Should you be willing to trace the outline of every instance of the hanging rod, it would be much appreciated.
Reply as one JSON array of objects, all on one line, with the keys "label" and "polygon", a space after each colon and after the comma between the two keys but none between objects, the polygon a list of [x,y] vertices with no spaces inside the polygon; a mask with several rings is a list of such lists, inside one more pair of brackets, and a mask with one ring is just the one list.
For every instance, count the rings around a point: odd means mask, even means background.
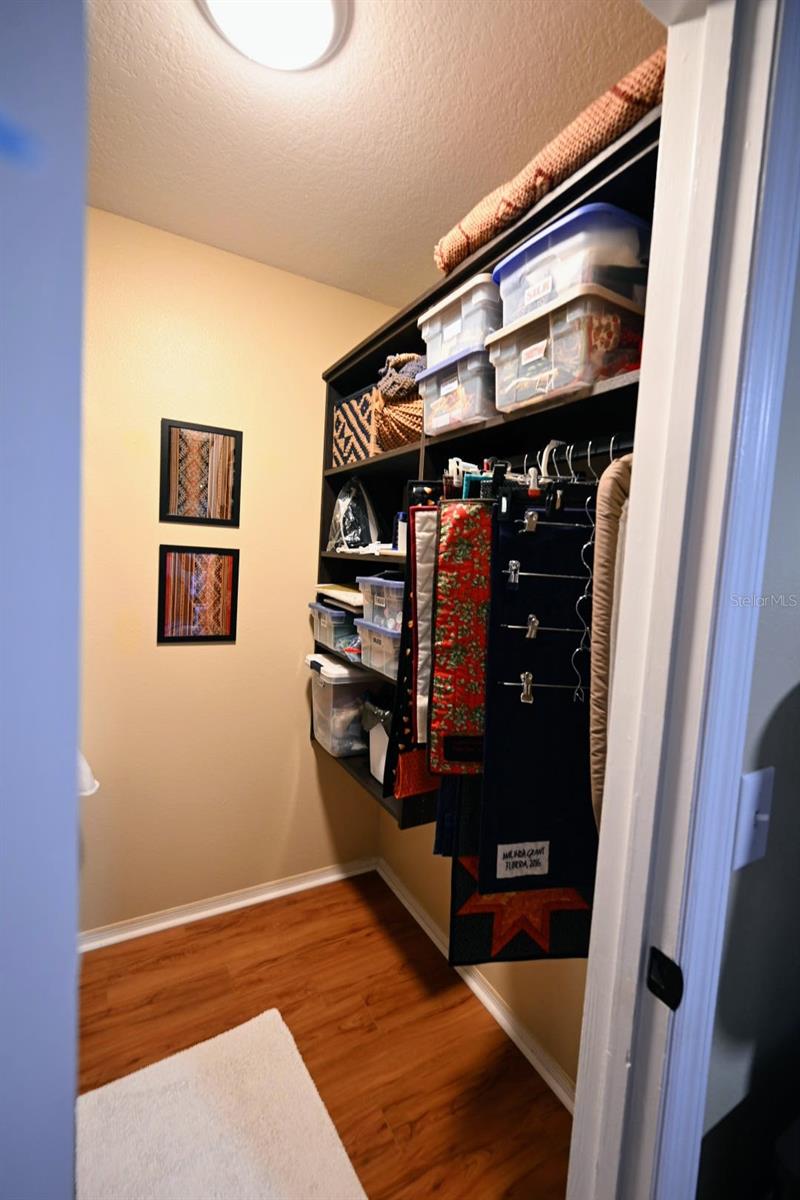
[{"label": "hanging rod", "polygon": [[[634,448],[634,437],[631,431],[573,442],[565,441],[550,453],[549,467],[554,468],[559,478],[569,479],[571,475],[569,464],[571,460],[573,472],[578,466],[586,467],[591,475],[591,467],[599,474],[598,465],[632,452]],[[528,469],[537,465],[537,452],[511,460],[510,469],[515,472],[524,470],[526,463]],[[544,446],[538,452],[543,454]]]}]

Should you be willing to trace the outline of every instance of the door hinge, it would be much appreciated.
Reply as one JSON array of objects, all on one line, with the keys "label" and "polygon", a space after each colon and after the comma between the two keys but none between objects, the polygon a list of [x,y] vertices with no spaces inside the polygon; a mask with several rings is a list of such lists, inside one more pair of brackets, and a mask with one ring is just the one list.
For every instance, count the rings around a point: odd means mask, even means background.
[{"label": "door hinge", "polygon": [[679,965],[656,947],[651,945],[649,956],[647,974],[647,988],[668,1007],[674,1011],[680,1006],[684,989],[683,973]]}]

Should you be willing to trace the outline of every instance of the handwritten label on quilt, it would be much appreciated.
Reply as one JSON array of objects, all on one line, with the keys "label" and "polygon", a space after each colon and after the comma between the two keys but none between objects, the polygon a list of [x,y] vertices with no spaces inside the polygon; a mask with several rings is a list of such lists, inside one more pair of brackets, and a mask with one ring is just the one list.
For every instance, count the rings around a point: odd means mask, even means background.
[{"label": "handwritten label on quilt", "polygon": [[549,871],[549,841],[499,844],[497,850],[497,879],[505,879],[519,876],[538,875],[546,875]]}]

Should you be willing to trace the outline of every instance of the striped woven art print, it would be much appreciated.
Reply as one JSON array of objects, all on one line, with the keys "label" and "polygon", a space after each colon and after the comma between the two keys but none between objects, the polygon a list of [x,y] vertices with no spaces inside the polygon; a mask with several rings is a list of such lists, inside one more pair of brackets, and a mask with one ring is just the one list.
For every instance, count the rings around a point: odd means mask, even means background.
[{"label": "striped woven art print", "polygon": [[197,550],[187,547],[162,547],[160,591],[161,595],[159,641],[205,639],[233,640],[235,636],[236,583],[238,552]]},{"label": "striped woven art print", "polygon": [[169,487],[167,515],[177,517],[218,520],[230,520],[233,514],[235,438],[231,435],[176,426],[169,429]]}]

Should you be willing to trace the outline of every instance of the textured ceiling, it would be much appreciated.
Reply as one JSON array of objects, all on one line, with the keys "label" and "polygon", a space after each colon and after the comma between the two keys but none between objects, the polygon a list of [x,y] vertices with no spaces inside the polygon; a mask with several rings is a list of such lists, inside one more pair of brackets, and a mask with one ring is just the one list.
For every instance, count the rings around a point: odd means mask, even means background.
[{"label": "textured ceiling", "polygon": [[89,0],[91,75],[90,202],[96,206],[306,276],[400,306],[438,278],[432,259],[433,244],[482,195],[514,173],[585,105],[661,43],[664,30],[635,0],[354,0],[353,23],[345,45],[332,61],[304,73],[275,73],[240,56],[212,30],[192,0]]}]

